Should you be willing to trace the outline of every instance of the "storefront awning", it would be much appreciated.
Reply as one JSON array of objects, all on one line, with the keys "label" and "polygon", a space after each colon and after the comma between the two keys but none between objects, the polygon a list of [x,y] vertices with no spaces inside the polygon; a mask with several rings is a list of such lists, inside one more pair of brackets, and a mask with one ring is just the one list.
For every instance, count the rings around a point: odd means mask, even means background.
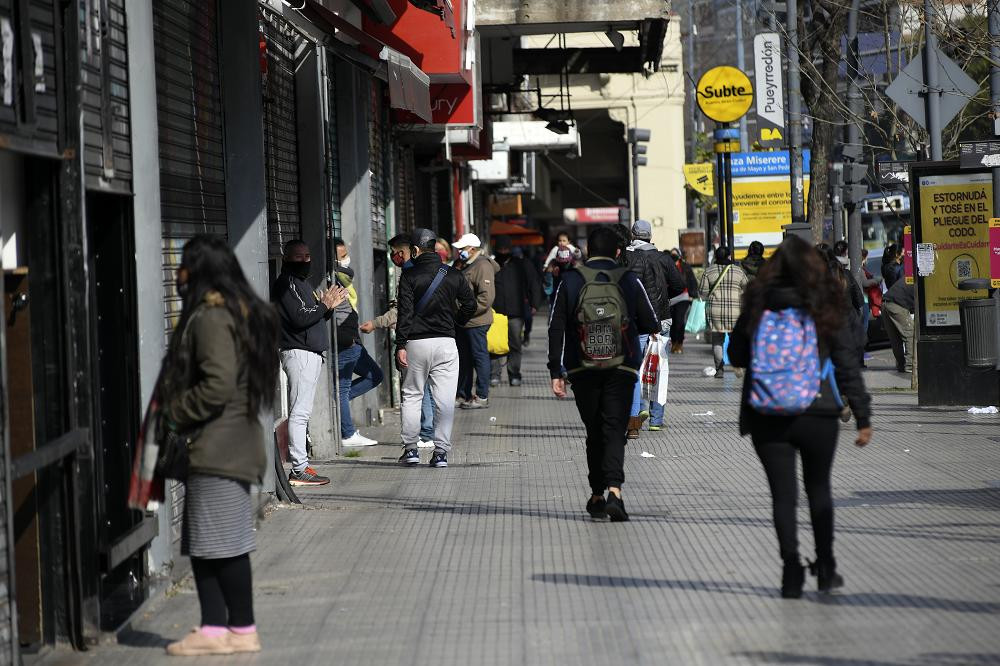
[{"label": "storefront awning", "polygon": [[430,81],[428,75],[423,72],[406,56],[386,46],[380,51],[380,59],[387,63],[390,95],[390,104],[392,108],[411,112],[426,122],[431,122],[433,114],[431,108],[429,87]]},{"label": "storefront awning", "polygon": [[409,112],[429,123],[432,117],[429,86],[429,77],[416,66],[409,57],[388,46],[381,40],[349,22],[343,17],[330,10],[315,0],[306,0],[299,12],[314,24],[332,35],[339,32],[358,43],[360,49],[373,54],[378,52],[380,60],[386,63],[387,73],[390,89],[390,107]]}]

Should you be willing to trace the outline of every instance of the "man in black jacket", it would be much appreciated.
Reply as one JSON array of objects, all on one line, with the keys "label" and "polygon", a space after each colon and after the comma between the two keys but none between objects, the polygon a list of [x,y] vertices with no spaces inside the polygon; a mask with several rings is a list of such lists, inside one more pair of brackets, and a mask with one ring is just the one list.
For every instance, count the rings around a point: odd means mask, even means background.
[{"label": "man in black jacket", "polygon": [[[583,369],[581,358],[581,337],[576,315],[585,279],[579,270],[571,270],[566,273],[556,293],[549,323],[549,367],[553,393],[560,398],[566,397],[566,375],[570,378],[577,407],[587,431],[586,448],[592,495],[585,509],[595,518],[609,517],[614,521],[629,520],[621,496],[626,425],[634,387],[638,382],[638,372],[643,358],[638,342],[640,336],[656,332],[660,326],[655,310],[638,276],[619,267],[616,256],[621,253],[616,233],[607,227],[599,227],[589,234],[586,268],[604,270],[609,277],[622,272],[618,283],[627,306],[628,326],[624,333],[625,359],[620,366],[608,369]],[[605,489],[610,492],[605,500]]]},{"label": "man in black jacket", "polygon": [[402,391],[402,424],[401,433],[404,451],[398,462],[410,465],[420,463],[418,447],[421,420],[421,405],[425,384],[429,383],[435,408],[434,423],[434,452],[430,463],[431,467],[448,467],[447,454],[452,449],[451,438],[455,401],[458,385],[459,360],[455,337],[456,327],[467,323],[477,310],[476,298],[469,283],[459,271],[442,263],[435,250],[436,235],[428,229],[418,228],[412,233],[413,266],[402,274],[397,291],[396,358],[398,365],[406,370]]},{"label": "man in black jacket", "polygon": [[[524,259],[512,256],[513,246],[509,236],[499,236],[494,241],[495,260],[501,267],[496,279],[496,295],[493,306],[494,311],[508,317],[508,333],[509,351],[506,362],[509,382],[511,386],[520,386],[522,382],[521,374],[522,334],[524,326],[526,307],[530,307],[532,313],[541,301],[541,288],[534,272]],[[491,362],[491,385],[498,385],[501,381],[503,357],[494,357]]]},{"label": "man in black jacket", "polygon": [[286,243],[281,273],[271,288],[271,300],[275,305],[280,318],[281,328],[279,345],[281,364],[288,378],[289,400],[288,434],[292,469],[289,475],[290,484],[298,486],[329,484],[329,478],[318,474],[308,463],[306,444],[306,433],[313,405],[316,387],[320,377],[325,354],[329,347],[330,331],[326,322],[333,314],[335,308],[347,299],[347,290],[340,287],[334,287],[322,293],[316,292],[308,281],[311,270],[311,254],[308,246],[300,239]]}]

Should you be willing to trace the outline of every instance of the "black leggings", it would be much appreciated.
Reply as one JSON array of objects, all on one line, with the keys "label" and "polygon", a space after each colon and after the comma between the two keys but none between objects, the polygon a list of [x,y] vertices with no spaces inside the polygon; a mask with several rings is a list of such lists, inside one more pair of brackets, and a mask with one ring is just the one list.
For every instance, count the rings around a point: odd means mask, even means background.
[{"label": "black leggings", "polygon": [[202,616],[201,625],[216,626],[246,627],[254,624],[252,593],[252,575],[249,553],[234,557],[217,559],[191,558],[192,567],[200,603]]},{"label": "black leggings", "polygon": [[682,344],[685,339],[685,330],[688,313],[691,305],[691,300],[679,302],[670,307],[671,320],[670,335],[671,342],[677,344]]},{"label": "black leggings", "polygon": [[830,481],[830,473],[836,447],[839,424],[836,416],[821,416],[775,417],[753,414],[751,425],[752,441],[764,467],[771,490],[773,505],[773,516],[782,559],[786,561],[799,561],[796,518],[798,487],[796,468],[796,451],[802,456],[804,482],[809,505],[817,558],[826,561],[833,559],[834,514]]}]

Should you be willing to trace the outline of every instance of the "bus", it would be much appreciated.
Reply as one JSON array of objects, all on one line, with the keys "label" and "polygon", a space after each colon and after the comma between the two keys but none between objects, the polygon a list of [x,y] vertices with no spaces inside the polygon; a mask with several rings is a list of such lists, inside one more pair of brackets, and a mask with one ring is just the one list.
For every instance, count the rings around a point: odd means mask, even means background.
[{"label": "bus", "polygon": [[881,192],[867,195],[860,203],[862,226],[863,247],[870,250],[881,249],[890,244],[902,245],[904,227],[911,224],[910,198],[906,193],[892,192]]}]

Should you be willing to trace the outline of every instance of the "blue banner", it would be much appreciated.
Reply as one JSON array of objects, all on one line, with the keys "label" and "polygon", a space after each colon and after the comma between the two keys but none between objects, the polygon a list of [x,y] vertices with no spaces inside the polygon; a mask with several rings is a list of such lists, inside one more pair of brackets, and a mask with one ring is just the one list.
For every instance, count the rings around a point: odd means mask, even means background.
[{"label": "blue banner", "polygon": [[[738,152],[731,155],[733,177],[768,176],[786,176],[790,175],[789,156],[789,151]],[[810,156],[810,149],[803,149],[803,175],[809,174]]]}]

